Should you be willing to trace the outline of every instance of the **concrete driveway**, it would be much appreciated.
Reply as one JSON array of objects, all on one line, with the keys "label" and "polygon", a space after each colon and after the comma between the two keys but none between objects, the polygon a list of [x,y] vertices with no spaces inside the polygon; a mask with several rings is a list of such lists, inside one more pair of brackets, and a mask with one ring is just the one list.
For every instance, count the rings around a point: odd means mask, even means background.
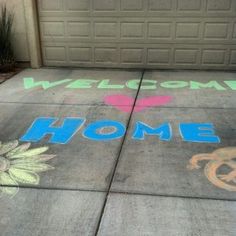
[{"label": "concrete driveway", "polygon": [[86,69],[44,69],[36,70],[28,69],[0,85],[0,173],[0,227],[2,236],[50,236],[105,235],[112,236],[161,235],[236,236],[236,114],[236,73],[230,72],[164,71],[150,71]]}]

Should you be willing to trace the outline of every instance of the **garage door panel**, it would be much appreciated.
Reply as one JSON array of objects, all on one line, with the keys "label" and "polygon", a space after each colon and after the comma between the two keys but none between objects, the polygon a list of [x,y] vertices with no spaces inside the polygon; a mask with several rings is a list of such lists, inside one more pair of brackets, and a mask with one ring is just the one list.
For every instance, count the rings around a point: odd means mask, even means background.
[{"label": "garage door panel", "polygon": [[[66,43],[45,43],[43,52],[43,56],[45,59],[45,63],[49,66],[69,66],[76,67],[81,66],[94,67],[107,67],[130,68],[136,68],[144,64],[146,68],[183,69],[223,69],[227,67],[229,69],[235,69],[236,63],[236,46],[220,45],[201,45],[197,47],[194,45],[158,44],[152,44],[146,45],[140,44],[132,45],[119,43],[115,48],[113,43],[103,43],[95,45],[92,43]],[[56,53],[57,57],[56,59],[52,56]],[[56,52],[53,50],[59,50]]]},{"label": "garage door panel", "polygon": [[230,55],[230,64],[232,65],[236,65],[236,50],[231,50]]},{"label": "garage door panel", "polygon": [[236,69],[236,54],[235,49],[236,41],[236,1],[228,0],[133,0],[56,0],[49,1],[44,0],[38,0],[41,41],[44,64],[48,66],[79,66],[146,68],[215,69]]},{"label": "garage door panel", "polygon": [[230,18],[221,20],[208,18],[202,19],[195,18],[179,19],[172,20],[169,18],[120,18],[115,17],[102,19],[98,17],[92,18],[80,17],[74,18],[72,17],[64,19],[63,17],[41,17],[41,38],[43,42],[48,41],[57,40],[60,42],[84,42],[104,42],[104,38],[108,42],[128,42],[151,43],[175,43],[193,44],[191,43],[202,44],[232,44],[234,39],[236,38],[236,24],[235,20]]},{"label": "garage door panel", "polygon": [[131,16],[156,16],[157,14],[161,16],[169,16],[173,17],[180,16],[193,16],[201,17],[208,16],[226,16],[231,17],[235,16],[236,8],[236,2],[233,0],[78,0],[53,0],[49,1],[43,0],[38,0],[39,10],[40,16],[51,16],[56,14],[60,16],[77,16],[78,14],[82,15],[91,16],[120,16],[124,17],[127,16],[127,12]]}]

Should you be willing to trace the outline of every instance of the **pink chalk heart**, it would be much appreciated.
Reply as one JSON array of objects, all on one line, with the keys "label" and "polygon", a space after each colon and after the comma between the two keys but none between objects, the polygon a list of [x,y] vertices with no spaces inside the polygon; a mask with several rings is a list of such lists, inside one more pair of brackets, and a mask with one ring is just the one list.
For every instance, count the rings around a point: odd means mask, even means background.
[{"label": "pink chalk heart", "polygon": [[[131,96],[121,95],[117,94],[117,95],[106,96],[104,100],[107,105],[110,105],[123,112],[127,112],[128,113],[132,111],[132,108],[135,101],[134,98],[130,97]],[[149,97],[143,98],[137,100],[136,103],[136,105],[134,109],[134,112],[140,112],[150,107],[156,107],[163,106],[171,102],[172,98],[171,96],[153,96]]]}]

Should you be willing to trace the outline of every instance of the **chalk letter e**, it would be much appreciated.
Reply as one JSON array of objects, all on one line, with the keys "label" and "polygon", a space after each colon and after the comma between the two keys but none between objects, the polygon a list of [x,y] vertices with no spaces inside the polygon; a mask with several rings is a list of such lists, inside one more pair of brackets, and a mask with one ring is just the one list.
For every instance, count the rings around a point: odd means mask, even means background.
[{"label": "chalk letter e", "polygon": [[33,123],[26,133],[23,137],[21,137],[20,141],[27,142],[37,142],[44,138],[46,135],[50,134],[51,136],[49,143],[60,144],[67,144],[75,133],[76,133],[85,121],[84,119],[78,118],[66,118],[63,122],[62,126],[60,127],[51,127],[60,119],[56,118],[48,117],[50,118],[37,118]]},{"label": "chalk letter e", "polygon": [[180,132],[184,141],[189,142],[209,143],[220,143],[220,138],[214,134],[214,128],[213,124],[209,123],[202,123],[204,124],[198,123],[189,123],[187,124],[180,124],[179,128],[180,130]]}]

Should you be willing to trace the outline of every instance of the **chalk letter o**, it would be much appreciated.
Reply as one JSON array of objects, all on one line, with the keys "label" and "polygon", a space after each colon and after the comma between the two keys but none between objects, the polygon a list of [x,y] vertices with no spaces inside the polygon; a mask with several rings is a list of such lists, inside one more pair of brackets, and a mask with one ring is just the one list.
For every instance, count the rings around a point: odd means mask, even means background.
[{"label": "chalk letter o", "polygon": [[[90,124],[85,130],[83,134],[84,136],[85,137],[91,140],[100,141],[108,141],[121,138],[122,137],[123,137],[126,131],[126,130],[125,126],[121,123],[116,121],[108,120],[102,120]],[[98,132],[99,129],[103,129],[106,128],[115,128],[115,130],[110,133],[107,134],[101,133]]]},{"label": "chalk letter o", "polygon": [[186,87],[190,84],[188,82],[182,81],[166,81],[168,82],[164,82],[160,84],[161,87],[173,89],[182,88]]}]

